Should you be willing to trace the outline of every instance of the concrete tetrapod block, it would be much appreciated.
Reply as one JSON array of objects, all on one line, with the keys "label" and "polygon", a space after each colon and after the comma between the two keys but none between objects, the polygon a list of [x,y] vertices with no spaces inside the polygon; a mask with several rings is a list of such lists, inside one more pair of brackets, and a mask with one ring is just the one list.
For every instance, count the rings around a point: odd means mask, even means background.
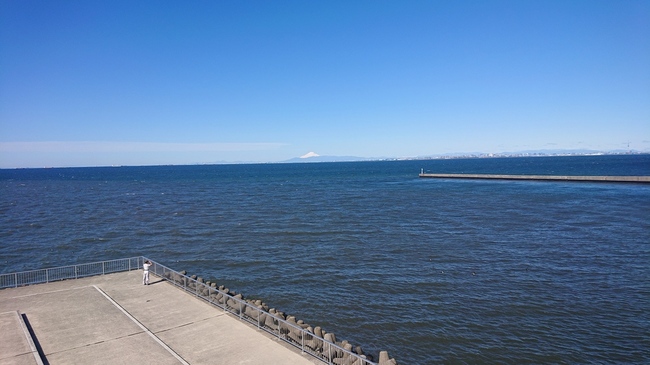
[{"label": "concrete tetrapod block", "polygon": [[313,331],[315,336],[313,340],[313,349],[316,351],[322,352],[323,350],[323,339],[322,341],[324,335],[322,330],[320,326],[316,326]]},{"label": "concrete tetrapod block", "polygon": [[311,327],[310,325],[306,323],[302,320],[298,320],[297,323],[301,328],[305,329]]},{"label": "concrete tetrapod block", "polygon": [[302,339],[302,332],[299,328],[294,316],[288,316],[286,321],[289,323],[284,326],[286,328],[287,334],[290,339],[297,343],[301,343]]},{"label": "concrete tetrapod block", "polygon": [[[336,357],[337,353],[336,349],[329,344],[324,344],[323,347],[323,354],[325,358],[329,361]],[[336,338],[334,334],[335,333],[325,333],[324,336],[324,340],[334,344],[336,343]]]},{"label": "concrete tetrapod block", "polygon": [[380,351],[379,356],[379,360],[378,365],[397,365],[397,363],[395,359],[390,358],[387,351]]},{"label": "concrete tetrapod block", "polygon": [[305,327],[305,331],[303,334],[305,347],[312,351],[313,352],[317,352],[318,350],[318,340],[315,338],[312,327],[307,327],[306,329]]},{"label": "concrete tetrapod block", "polygon": [[265,315],[264,326],[272,330],[273,331],[277,331],[278,329],[277,322],[275,318],[271,315],[267,315],[266,317]]},{"label": "concrete tetrapod block", "polygon": [[231,311],[235,314],[239,315],[240,313],[241,308],[240,307],[240,303],[232,298],[233,297],[231,297],[226,300],[226,304],[230,311]]},{"label": "concrete tetrapod block", "polygon": [[337,353],[337,357],[333,359],[333,362],[338,365],[345,365],[350,363],[351,361],[351,357],[350,353],[352,352],[352,345],[347,342],[348,341],[343,341],[342,345],[345,350],[349,351],[350,352],[346,352],[338,350]]},{"label": "concrete tetrapod block", "polygon": [[261,310],[249,304],[248,304],[244,306],[244,314],[247,316],[256,320],[258,320],[261,314]]}]

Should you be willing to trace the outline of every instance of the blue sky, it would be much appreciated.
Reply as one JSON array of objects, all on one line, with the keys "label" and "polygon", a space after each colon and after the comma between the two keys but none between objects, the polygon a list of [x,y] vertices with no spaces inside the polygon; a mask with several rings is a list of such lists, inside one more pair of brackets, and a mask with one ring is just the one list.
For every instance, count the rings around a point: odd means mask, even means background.
[{"label": "blue sky", "polygon": [[500,152],[545,149],[625,149],[650,151],[650,1],[607,1],[381,1],[51,1],[7,0],[0,2],[0,167],[139,165],[283,161],[312,151],[325,156],[410,157],[462,152]]}]

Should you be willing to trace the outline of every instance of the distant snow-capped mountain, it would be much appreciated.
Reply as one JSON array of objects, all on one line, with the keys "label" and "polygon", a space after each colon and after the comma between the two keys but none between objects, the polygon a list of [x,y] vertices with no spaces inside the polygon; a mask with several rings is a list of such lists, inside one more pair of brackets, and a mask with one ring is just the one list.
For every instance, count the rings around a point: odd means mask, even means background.
[{"label": "distant snow-capped mountain", "polygon": [[321,156],[314,152],[310,152],[304,155],[299,157],[299,158],[303,159],[308,158],[319,157]]},{"label": "distant snow-capped mountain", "polygon": [[331,162],[360,161],[369,160],[366,158],[351,156],[322,156],[314,152],[310,152],[305,155],[287,160],[282,162],[293,163],[300,163],[323,162]]}]

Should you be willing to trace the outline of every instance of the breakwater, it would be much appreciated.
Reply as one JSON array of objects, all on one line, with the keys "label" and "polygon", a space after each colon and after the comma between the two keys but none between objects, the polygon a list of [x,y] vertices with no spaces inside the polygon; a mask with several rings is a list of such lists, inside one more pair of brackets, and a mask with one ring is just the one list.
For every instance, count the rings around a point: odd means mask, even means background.
[{"label": "breakwater", "polygon": [[451,174],[429,173],[421,172],[418,177],[425,178],[467,179],[483,179],[506,180],[530,180],[553,181],[571,181],[594,182],[614,182],[637,183],[650,183],[650,176],[582,176],[560,175],[515,175],[493,174]]},{"label": "breakwater", "polygon": [[260,300],[247,299],[240,293],[235,293],[224,286],[195,275],[188,276],[186,271],[177,272],[154,262],[154,267],[152,271],[169,282],[229,312],[267,332],[275,335],[292,345],[328,364],[343,365],[397,365],[397,361],[389,356],[387,351],[380,351],[376,360],[373,355],[365,354],[361,346],[352,344],[345,340],[339,340],[334,333],[328,332],[318,326],[313,327],[303,321],[274,308],[270,308],[267,304]]}]

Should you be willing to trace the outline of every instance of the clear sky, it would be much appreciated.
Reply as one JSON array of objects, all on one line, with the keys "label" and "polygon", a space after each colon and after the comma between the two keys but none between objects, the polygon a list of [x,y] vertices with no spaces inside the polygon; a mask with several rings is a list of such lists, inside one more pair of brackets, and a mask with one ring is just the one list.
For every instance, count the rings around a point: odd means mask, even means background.
[{"label": "clear sky", "polygon": [[327,156],[410,157],[463,152],[491,153],[546,149],[631,149],[650,152],[650,0],[385,1],[381,0],[301,1],[54,1],[4,0],[0,2],[0,167],[139,165],[282,161],[312,152]]}]

